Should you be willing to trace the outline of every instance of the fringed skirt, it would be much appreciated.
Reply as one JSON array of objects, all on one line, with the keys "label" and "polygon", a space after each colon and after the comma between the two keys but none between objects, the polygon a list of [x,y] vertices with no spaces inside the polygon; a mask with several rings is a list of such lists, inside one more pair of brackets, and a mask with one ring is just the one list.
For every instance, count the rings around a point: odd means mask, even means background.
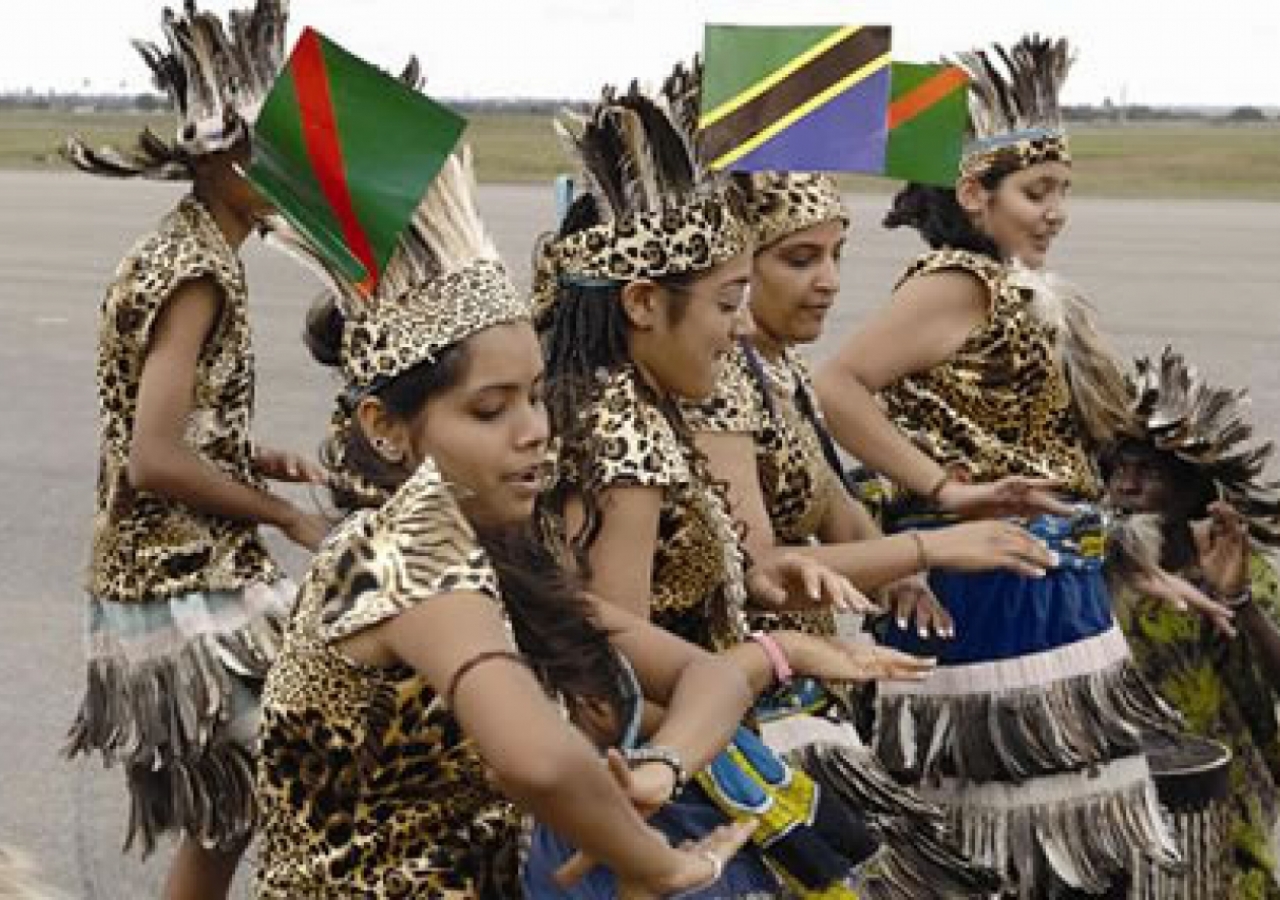
[{"label": "fringed skirt", "polygon": [[839,705],[832,705],[821,714],[767,715],[762,723],[762,735],[769,746],[807,773],[823,791],[839,799],[863,817],[881,846],[875,857],[862,866],[851,883],[860,900],[914,900],[924,897],[946,900],[990,897],[1002,887],[999,873],[966,857],[942,810],[910,789],[898,784],[861,740],[854,726],[838,718]]},{"label": "fringed skirt", "polygon": [[178,828],[210,848],[233,848],[251,835],[255,819],[253,746],[256,739],[261,687],[280,644],[283,627],[294,601],[295,586],[286,579],[270,584],[253,584],[239,590],[205,592],[140,603],[122,603],[89,598],[87,626],[88,669],[86,694],[68,736],[67,756],[100,752],[106,765],[123,764],[131,801],[124,850],[139,842],[144,857],[154,849],[158,835]]},{"label": "fringed skirt", "polygon": [[923,684],[882,683],[877,713],[875,751],[895,777],[920,784],[920,795],[946,809],[968,855],[999,870],[1022,897],[1054,897],[1068,889],[1096,895],[1124,882],[1134,867],[1135,854],[1162,866],[1179,867],[1175,841],[1166,827],[1140,742],[1140,731],[1175,728],[1176,716],[1136,673],[1124,638],[1113,619],[1101,571],[1101,537],[1079,533],[1073,521],[1045,515],[1029,527],[1060,555],[1060,566],[1041,579],[1005,574],[934,573],[930,584],[955,620],[956,638],[945,642],[928,641],[891,625],[882,639],[906,652],[938,656],[939,668]]}]

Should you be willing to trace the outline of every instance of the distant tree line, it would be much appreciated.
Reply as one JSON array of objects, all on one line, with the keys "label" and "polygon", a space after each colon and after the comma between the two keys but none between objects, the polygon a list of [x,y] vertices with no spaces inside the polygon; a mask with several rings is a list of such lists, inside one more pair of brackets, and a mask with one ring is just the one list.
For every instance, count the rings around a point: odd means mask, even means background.
[{"label": "distant tree line", "polygon": [[[1245,106],[1214,108],[1115,104],[1106,99],[1101,105],[1074,105],[1063,108],[1068,121],[1094,123],[1150,122],[1201,120],[1245,123],[1280,120],[1280,110],[1268,111],[1256,106]],[[128,94],[73,92],[38,92],[29,88],[22,91],[0,92],[0,109],[77,110],[157,112],[168,109],[168,99],[161,94],[149,92]],[[445,98],[445,102],[462,113],[494,113],[548,115],[566,107],[584,109],[588,101],[517,98],[474,100],[450,100]]]}]

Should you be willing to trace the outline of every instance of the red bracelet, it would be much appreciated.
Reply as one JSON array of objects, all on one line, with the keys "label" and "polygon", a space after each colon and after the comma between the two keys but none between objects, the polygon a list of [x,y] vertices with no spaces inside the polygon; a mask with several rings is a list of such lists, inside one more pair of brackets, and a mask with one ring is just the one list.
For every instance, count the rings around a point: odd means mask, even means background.
[{"label": "red bracelet", "polygon": [[776,640],[768,633],[762,631],[752,632],[751,637],[763,650],[773,669],[776,682],[780,685],[788,685],[795,676],[785,653]]}]

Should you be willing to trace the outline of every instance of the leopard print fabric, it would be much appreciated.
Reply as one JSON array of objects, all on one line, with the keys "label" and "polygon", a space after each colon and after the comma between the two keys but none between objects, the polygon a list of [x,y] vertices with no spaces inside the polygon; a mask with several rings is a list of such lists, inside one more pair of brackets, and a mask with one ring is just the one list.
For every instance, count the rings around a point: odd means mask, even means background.
[{"label": "leopard print fabric", "polygon": [[706,270],[746,251],[752,241],[746,223],[734,212],[738,197],[727,187],[669,206],[657,212],[639,214],[584,229],[559,239],[542,241],[536,253],[533,286],[534,320],[541,321],[554,305],[562,280],[601,279],[623,283],[640,278],[652,279]]},{"label": "leopard print fabric", "polygon": [[921,275],[952,270],[968,271],[982,282],[989,294],[989,317],[950,358],[926,372],[911,375],[886,388],[880,396],[891,419],[941,465],[961,467],[975,481],[993,481],[1009,474],[1059,479],[1070,493],[1089,500],[1100,496],[1100,483],[1073,406],[1070,390],[1056,352],[1055,330],[1038,320],[1031,307],[1032,291],[1011,284],[1007,267],[988,257],[957,249],[926,253],[909,268],[900,283]]},{"label": "leopard print fabric", "polygon": [[626,369],[610,374],[586,414],[587,441],[561,444],[556,494],[570,493],[579,485],[587,484],[598,493],[613,487],[655,487],[661,489],[662,497],[651,584],[651,620],[656,624],[700,646],[711,648],[725,642],[728,626],[723,620],[723,593],[740,574],[731,572],[726,559],[722,523],[716,520],[716,513],[727,513],[722,496],[698,475],[690,453],[664,414],[639,392],[636,372]]},{"label": "leopard print fabric", "polygon": [[202,204],[190,195],[163,219],[157,231],[138,242],[121,263],[102,304],[97,375],[100,430],[100,461],[88,588],[95,597],[120,602],[138,602],[200,591],[233,590],[254,582],[272,582],[282,577],[253,525],[196,511],[177,502],[133,488],[128,479],[128,459],[134,431],[139,384],[155,322],[166,300],[182,285],[201,277],[213,280],[224,297],[220,320],[197,360],[194,394],[185,434],[188,445],[208,464],[243,484],[262,486],[252,466],[253,448],[250,434],[254,397],[254,371],[243,266]]},{"label": "leopard print fabric", "polygon": [[840,220],[848,227],[850,216],[835,182],[829,175],[809,172],[759,172],[749,174],[746,191],[746,218],[752,228],[757,251],[795,233],[829,221]]},{"label": "leopard print fabric", "polygon": [[406,666],[382,669],[352,662],[333,644],[443,593],[467,590],[498,601],[497,577],[434,465],[428,461],[382,508],[355,513],[329,537],[314,561],[301,589],[298,608],[264,691],[258,769],[263,845],[258,882],[259,897],[469,898],[518,896],[514,863],[520,820],[513,808],[487,785],[479,756],[428,681]]},{"label": "leopard print fabric", "polygon": [[393,297],[366,305],[360,313],[349,317],[344,328],[341,362],[349,386],[365,389],[380,379],[394,378],[425,361],[436,358],[441,351],[471,335],[495,325],[529,319],[531,305],[512,282],[502,262],[482,258],[462,268],[413,287]]},{"label": "leopard print fabric", "polygon": [[[768,387],[760,385],[739,345],[726,358],[713,395],[702,403],[685,405],[686,419],[693,430],[714,433],[749,433],[753,441],[764,503],[779,545],[797,545],[813,542],[832,505],[835,490],[843,490],[825,457],[816,430],[796,405],[796,391],[806,391],[815,402],[810,373],[802,358],[790,347],[772,367],[787,376],[769,379]],[[830,610],[778,613],[751,613],[750,627],[765,630],[792,629],[827,635],[835,634],[836,622]],[[763,391],[771,391],[773,413],[766,403]]]},{"label": "leopard print fabric", "polygon": [[1020,136],[1004,135],[992,142],[978,143],[961,159],[960,176],[980,177],[998,166],[1018,171],[1043,162],[1060,162],[1069,164],[1072,160],[1066,134],[1045,131],[1024,134]]}]

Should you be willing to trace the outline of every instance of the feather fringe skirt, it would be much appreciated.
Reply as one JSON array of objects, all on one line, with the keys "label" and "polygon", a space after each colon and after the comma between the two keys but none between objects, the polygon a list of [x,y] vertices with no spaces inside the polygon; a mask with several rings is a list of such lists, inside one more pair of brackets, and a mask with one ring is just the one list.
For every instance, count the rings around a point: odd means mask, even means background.
[{"label": "feather fringe skirt", "polygon": [[1065,888],[1095,894],[1130,880],[1135,867],[1180,871],[1180,854],[1160,806],[1139,741],[1142,730],[1171,731],[1178,718],[1135,671],[1125,639],[1112,618],[1099,558],[1074,555],[1058,519],[1041,535],[1061,554],[1062,565],[1042,579],[1029,579],[1010,574],[935,573],[932,586],[957,623],[954,641],[933,643],[891,626],[882,637],[888,644],[910,652],[938,656],[939,668],[923,684],[880,684],[874,743],[875,752],[896,779],[919,785],[922,798],[942,806],[960,838],[963,852],[997,870],[1021,897],[1054,896]]},{"label": "feather fringe skirt", "polygon": [[170,599],[124,604],[90,597],[88,615],[88,664],[86,693],[67,738],[66,756],[100,753],[106,766],[123,766],[131,801],[124,849],[140,844],[143,857],[151,853],[160,834],[179,828],[209,848],[235,848],[251,835],[255,819],[253,744],[256,738],[262,683],[281,643],[282,629],[294,601],[295,587],[287,579],[270,584],[253,584],[239,590],[193,593]]},{"label": "feather fringe skirt", "polygon": [[761,726],[766,743],[804,771],[822,788],[864,816],[881,849],[861,867],[851,883],[860,900],[913,900],[924,897],[952,900],[989,897],[1002,887],[1002,878],[994,870],[973,861],[963,853],[942,809],[919,796],[914,790],[898,784],[861,740],[852,725],[806,714],[770,720]]}]

